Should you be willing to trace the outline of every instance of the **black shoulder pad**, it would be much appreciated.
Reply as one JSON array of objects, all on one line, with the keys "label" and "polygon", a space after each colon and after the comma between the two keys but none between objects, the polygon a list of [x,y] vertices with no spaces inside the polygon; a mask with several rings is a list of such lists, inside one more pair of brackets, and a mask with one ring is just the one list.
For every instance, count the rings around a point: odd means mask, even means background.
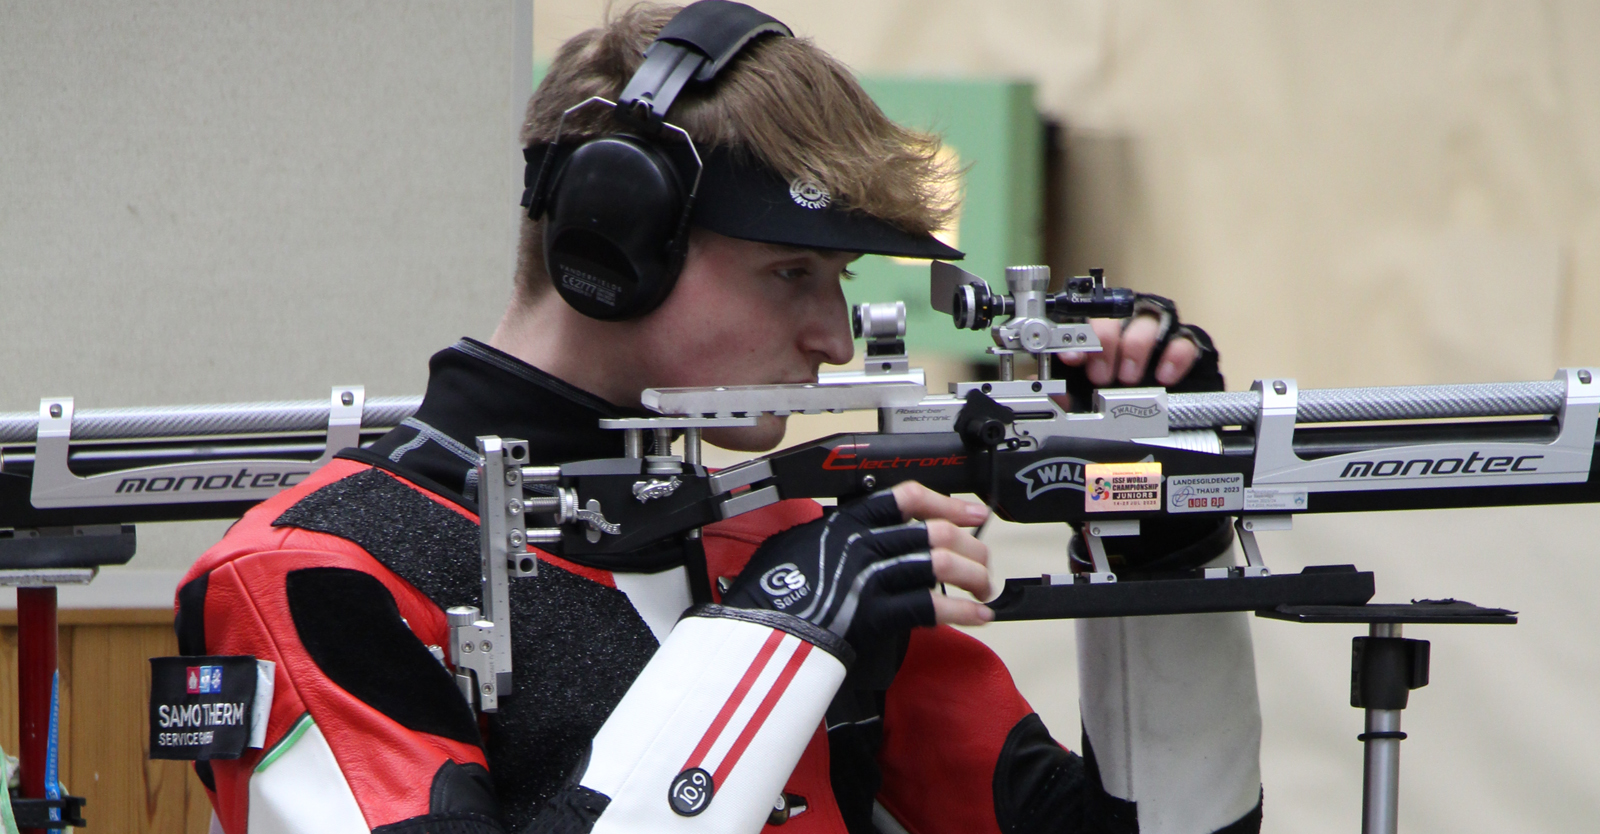
[{"label": "black shoulder pad", "polygon": [[187,583],[179,589],[177,596],[178,608],[174,625],[177,636],[179,653],[183,655],[206,655],[205,632],[205,601],[208,585],[209,572]]},{"label": "black shoulder pad", "polygon": [[291,571],[286,578],[286,594],[293,622],[302,645],[324,674],[347,692],[407,728],[471,744],[481,744],[475,717],[446,669],[415,636],[401,618],[392,595],[377,577],[352,569],[320,567]]},{"label": "black shoulder pad", "polygon": [[372,468],[336,481],[307,495],[272,522],[274,527],[288,526],[331,535],[351,541],[444,608],[453,605],[478,605],[480,595],[478,526],[460,514],[439,504],[380,469]]}]

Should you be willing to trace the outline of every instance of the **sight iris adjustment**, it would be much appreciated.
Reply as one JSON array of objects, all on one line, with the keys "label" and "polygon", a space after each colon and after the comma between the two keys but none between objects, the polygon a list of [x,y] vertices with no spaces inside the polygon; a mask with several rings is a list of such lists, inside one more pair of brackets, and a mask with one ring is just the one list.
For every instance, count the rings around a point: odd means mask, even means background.
[{"label": "sight iris adjustment", "polygon": [[996,318],[1018,315],[1017,283],[1021,283],[1031,302],[1035,293],[1042,293],[1044,318],[1057,323],[1077,323],[1089,318],[1124,318],[1132,314],[1137,294],[1130,289],[1106,287],[1103,269],[1090,269],[1090,275],[1070,278],[1063,292],[1052,294],[1034,288],[1041,279],[1046,288],[1049,282],[1049,268],[1045,266],[1008,267],[1006,274],[1011,295],[998,295],[980,280],[958,283],[950,302],[950,313],[959,329],[980,330],[990,327]]}]

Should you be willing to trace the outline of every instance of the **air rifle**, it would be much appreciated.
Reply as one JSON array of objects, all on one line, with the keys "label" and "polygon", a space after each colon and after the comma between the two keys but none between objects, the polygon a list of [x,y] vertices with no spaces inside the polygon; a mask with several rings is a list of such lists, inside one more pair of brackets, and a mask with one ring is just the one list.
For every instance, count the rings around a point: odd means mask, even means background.
[{"label": "air rifle", "polygon": [[[1082,412],[1064,410],[1065,382],[1051,377],[1050,355],[1100,350],[1089,318],[1131,316],[1137,294],[1107,286],[1097,270],[1052,294],[1045,267],[1008,267],[1004,292],[951,264],[932,265],[930,302],[960,328],[990,331],[999,379],[953,383],[945,394],[928,395],[923,374],[906,357],[904,303],[859,305],[852,311],[856,335],[869,341],[862,372],[824,374],[815,384],[647,390],[642,403],[657,416],[602,421],[625,436],[623,458],[531,466],[526,443],[512,438],[479,437],[481,606],[449,609],[452,648],[482,644],[509,630],[509,581],[537,574],[540,551],[575,558],[622,554],[675,536],[698,552],[700,527],[792,498],[847,499],[913,479],[946,493],[976,493],[1006,520],[1077,524],[1089,557],[1081,570],[1010,579],[991,607],[1006,620],[1249,610],[1303,622],[1370,622],[1370,637],[1355,644],[1351,704],[1367,710],[1366,831],[1393,831],[1397,804],[1399,721],[1407,690],[1427,683],[1427,643],[1399,636],[1406,622],[1511,623],[1514,612],[1456,603],[1369,606],[1374,577],[1351,566],[1323,566],[1276,576],[1265,565],[1254,532],[1286,528],[1302,513],[1600,502],[1596,447],[1600,368],[1566,368],[1545,382],[1302,390],[1289,378],[1257,380],[1249,391],[1184,394],[1153,388],[1103,389]],[[361,386],[338,386],[325,401],[75,411],[71,398],[45,398],[36,414],[0,414],[0,584],[37,585],[88,581],[100,565],[125,563],[133,554],[135,522],[232,518],[303,479],[342,448],[368,444],[412,415],[419,397],[366,398]],[[1118,576],[1107,557],[1104,539],[1137,535],[1145,523],[1208,517],[1232,518],[1247,562],[1242,567]],[[876,410],[878,432],[837,434],[712,472],[700,460],[702,430],[754,425],[759,415]],[[494,651],[450,651],[457,682],[474,708],[491,712],[511,686],[510,640],[493,639]],[[1018,353],[1031,354],[1039,377],[1016,379]],[[42,695],[23,705],[24,718],[42,727]],[[42,752],[24,749],[25,773],[39,770]],[[667,450],[682,436],[683,455],[646,453]]]},{"label": "air rifle", "polygon": [[[928,395],[921,370],[908,367],[904,303],[858,305],[852,314],[856,335],[867,340],[867,360],[861,372],[823,374],[817,383],[646,390],[642,404],[658,416],[602,421],[625,435],[625,457],[534,468],[516,459],[516,440],[494,441],[506,478],[483,479],[484,526],[506,547],[507,563],[518,566],[532,548],[573,556],[618,554],[789,498],[847,498],[912,479],[944,492],[978,494],[1003,518],[1023,523],[1070,522],[1084,527],[1094,568],[1079,576],[1053,575],[1016,583],[1114,585],[1100,539],[1136,533],[1141,522],[1204,515],[1236,516],[1248,563],[1234,578],[1268,578],[1252,533],[1287,527],[1299,513],[1600,502],[1595,450],[1600,388],[1596,368],[1565,369],[1546,382],[1299,390],[1292,379],[1258,380],[1249,391],[1179,394],[1156,388],[1102,389],[1086,412],[1063,410],[1064,380],[1050,378],[1048,355],[1099,351],[1089,318],[1130,316],[1138,296],[1106,285],[1098,269],[1052,294],[1047,267],[1008,267],[1004,293],[950,263],[933,263],[929,301],[961,328],[990,330],[1000,379],[953,383],[945,394]],[[342,448],[369,443],[413,414],[419,397],[367,398],[361,386],[336,386],[327,400],[75,411],[72,398],[45,398],[37,413],[0,414],[0,569],[90,567],[131,558],[135,522],[230,518],[299,481]],[[758,415],[833,412],[876,409],[878,432],[837,434],[712,472],[699,461],[703,429],[753,425]],[[1010,590],[994,603],[1004,618],[1054,615],[1018,603]],[[1031,354],[1040,378],[1015,379],[1015,357]],[[684,456],[648,455],[677,436],[684,437]]]}]

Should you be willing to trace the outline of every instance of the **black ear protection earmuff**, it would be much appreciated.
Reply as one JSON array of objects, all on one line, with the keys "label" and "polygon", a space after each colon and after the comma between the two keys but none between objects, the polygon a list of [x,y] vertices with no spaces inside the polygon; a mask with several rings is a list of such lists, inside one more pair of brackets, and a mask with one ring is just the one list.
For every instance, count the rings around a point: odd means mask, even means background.
[{"label": "black ear protection earmuff", "polygon": [[749,6],[727,0],[701,0],[684,8],[665,25],[615,103],[596,96],[565,111],[562,120],[578,109],[597,104],[609,106],[624,128],[621,132],[593,138],[569,150],[560,145],[561,124],[551,145],[526,150],[529,167],[523,203],[532,219],[545,218],[543,246],[546,269],[559,295],[580,312],[595,319],[616,320],[640,317],[657,308],[674,286],[686,252],[690,216],[704,163],[687,132],[665,120],[675,100],[688,83],[707,83],[751,41],[765,34],[793,35],[781,22]]}]

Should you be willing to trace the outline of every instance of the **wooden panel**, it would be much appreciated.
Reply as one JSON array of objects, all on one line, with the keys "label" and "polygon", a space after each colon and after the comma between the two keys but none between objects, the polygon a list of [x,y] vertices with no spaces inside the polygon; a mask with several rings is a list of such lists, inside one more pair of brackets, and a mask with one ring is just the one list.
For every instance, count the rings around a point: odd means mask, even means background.
[{"label": "wooden panel", "polygon": [[[83,610],[62,609],[58,656],[61,672],[60,769],[68,790],[87,799],[84,815],[92,831],[142,833],[147,832],[205,834],[211,810],[204,791],[188,762],[152,761],[147,758],[148,728],[149,657],[176,654],[171,611],[115,609]],[[18,739],[16,671],[17,633],[14,612],[8,623],[0,617],[0,744],[14,754]]]},{"label": "wooden panel", "polygon": [[19,747],[18,692],[17,677],[17,630],[14,624],[16,615],[13,610],[13,623],[8,627],[0,628],[0,746],[13,755],[17,754]]},{"label": "wooden panel", "polygon": [[[168,608],[152,609],[123,609],[119,608],[85,609],[63,608],[58,610],[58,624],[62,626],[79,625],[165,625],[170,627],[174,620],[174,611]],[[6,626],[15,627],[17,622],[16,609],[0,610],[0,627]]]}]

